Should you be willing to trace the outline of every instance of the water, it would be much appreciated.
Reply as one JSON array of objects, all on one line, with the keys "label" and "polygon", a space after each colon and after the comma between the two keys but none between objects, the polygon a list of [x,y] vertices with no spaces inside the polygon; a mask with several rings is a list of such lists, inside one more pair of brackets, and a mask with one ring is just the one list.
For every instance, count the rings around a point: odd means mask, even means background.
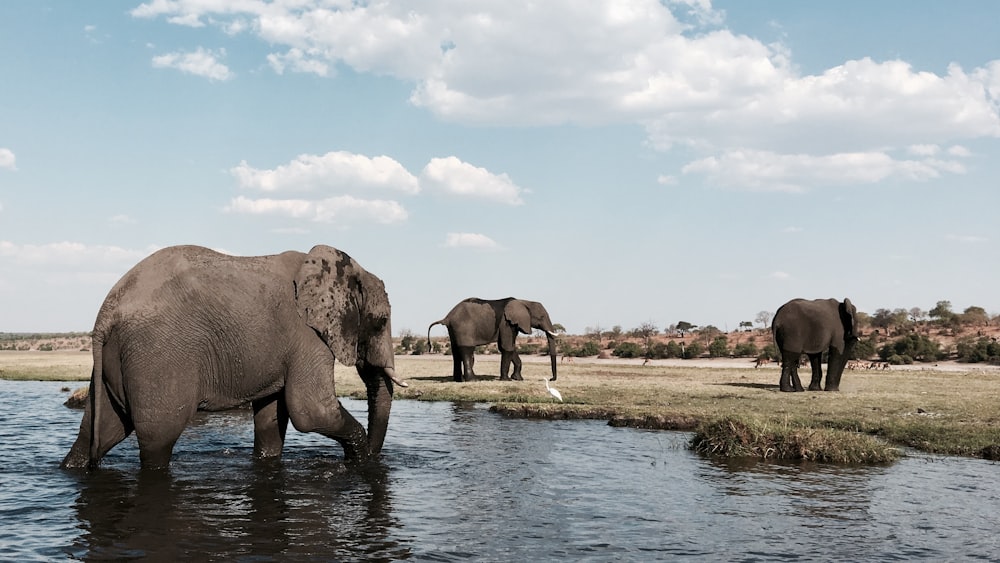
[{"label": "water", "polygon": [[[198,559],[254,562],[310,560],[531,561],[561,559],[577,561],[720,560],[1000,560],[1000,466],[974,459],[913,456],[888,467],[861,468],[816,464],[730,463],[702,458],[684,449],[690,434],[612,428],[599,421],[536,421],[508,419],[488,412],[483,406],[396,401],[382,464],[363,471],[344,467],[339,445],[321,437],[290,432],[282,461],[261,463],[252,462],[252,426],[248,412],[203,415],[182,435],[168,474],[140,473],[134,438],[118,445],[105,459],[101,469],[90,473],[62,471],[57,467],[75,437],[81,413],[62,407],[61,383],[0,382],[0,393],[7,408],[0,416],[0,560]],[[346,405],[361,420],[365,403],[346,401]]]}]

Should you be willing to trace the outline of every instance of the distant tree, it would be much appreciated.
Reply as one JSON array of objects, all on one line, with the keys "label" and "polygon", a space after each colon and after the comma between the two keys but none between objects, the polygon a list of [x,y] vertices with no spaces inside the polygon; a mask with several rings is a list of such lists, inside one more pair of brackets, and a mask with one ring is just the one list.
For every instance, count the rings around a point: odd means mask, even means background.
[{"label": "distant tree", "polygon": [[683,355],[683,347],[675,341],[671,339],[666,345],[666,358],[681,358]]},{"label": "distant tree", "polygon": [[760,324],[761,324],[762,328],[767,328],[769,325],[771,319],[772,313],[768,311],[761,311],[756,314],[755,321]]},{"label": "distant tree", "polygon": [[623,335],[623,330],[621,325],[614,325],[606,334],[609,338],[616,341],[621,339]]},{"label": "distant tree", "polygon": [[414,344],[415,338],[412,332],[408,329],[404,329],[400,332],[401,338],[400,345],[403,351],[407,352],[411,350]]},{"label": "distant tree", "polygon": [[918,307],[914,307],[909,310],[909,315],[910,319],[914,322],[919,322],[923,320],[927,317],[927,313]]},{"label": "distant tree", "polygon": [[872,327],[881,329],[888,330],[892,323],[892,313],[890,310],[883,308],[878,308],[871,317],[870,323]]},{"label": "distant tree", "polygon": [[760,352],[755,343],[753,341],[749,342],[738,344],[733,348],[733,355],[739,357],[757,357]]},{"label": "distant tree", "polygon": [[601,328],[598,323],[595,327],[585,327],[585,335],[592,338],[596,339],[600,344],[602,337],[603,333]]},{"label": "distant tree", "polygon": [[922,334],[911,333],[896,339],[879,349],[878,354],[881,359],[893,363],[911,363],[915,360],[925,362],[940,360],[946,358],[946,353],[941,350],[939,344]]},{"label": "distant tree", "polygon": [[741,321],[739,325],[740,330],[748,331],[752,330],[753,326],[753,322],[749,321]]},{"label": "distant tree", "polygon": [[553,330],[555,333],[564,334],[566,333],[566,329],[565,329],[564,325],[563,325],[559,323],[554,323],[553,326]]},{"label": "distant tree", "polygon": [[967,337],[959,340],[956,346],[957,354],[959,361],[972,363],[979,362],[985,362],[996,363],[1000,362],[1000,343],[996,342],[991,339],[984,337],[975,339]]},{"label": "distant tree", "polygon": [[964,310],[961,316],[961,322],[970,325],[989,325],[989,316],[983,307],[971,306]]},{"label": "distant tree", "polygon": [[927,313],[929,317],[936,320],[942,324],[949,324],[955,315],[951,308],[952,306],[950,301],[944,300],[937,302],[934,308],[933,308]]},{"label": "distant tree", "polygon": [[658,328],[652,321],[648,321],[643,323],[638,327],[631,330],[630,335],[637,338],[642,338],[643,340],[647,340],[658,333]]},{"label": "distant tree", "polygon": [[685,334],[689,332],[697,326],[685,321],[679,321],[676,325],[676,329],[683,334]]}]

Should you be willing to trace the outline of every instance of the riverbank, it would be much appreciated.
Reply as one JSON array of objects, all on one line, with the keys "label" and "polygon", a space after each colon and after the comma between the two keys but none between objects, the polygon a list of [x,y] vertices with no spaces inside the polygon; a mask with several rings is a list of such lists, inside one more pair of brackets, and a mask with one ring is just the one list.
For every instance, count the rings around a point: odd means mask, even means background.
[{"label": "riverbank", "polygon": [[[929,452],[997,459],[1000,455],[1000,369],[980,365],[910,366],[906,369],[845,371],[840,392],[780,393],[777,388],[779,369],[772,364],[755,370],[749,359],[658,360],[642,366],[642,360],[599,360],[577,359],[570,363],[560,363],[558,380],[550,384],[562,393],[563,403],[550,396],[543,382],[550,375],[546,358],[526,357],[523,370],[525,381],[499,381],[495,375],[465,385],[452,382],[452,361],[448,355],[397,356],[396,370],[410,385],[396,390],[397,399],[491,403],[496,411],[506,415],[556,419],[579,418],[608,420],[618,426],[692,430],[702,423],[729,416],[748,417],[773,426],[842,430],[879,437],[890,443]],[[91,360],[89,352],[0,352],[0,379],[88,380]],[[338,366],[338,394],[364,398],[364,386],[348,367]],[[476,370],[483,374],[499,373],[498,355],[477,356]]]}]

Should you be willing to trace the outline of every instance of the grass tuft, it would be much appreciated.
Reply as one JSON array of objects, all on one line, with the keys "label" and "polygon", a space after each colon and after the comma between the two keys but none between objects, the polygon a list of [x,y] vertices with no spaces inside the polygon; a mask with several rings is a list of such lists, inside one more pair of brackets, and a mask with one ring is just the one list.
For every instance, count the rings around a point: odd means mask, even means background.
[{"label": "grass tuft", "polygon": [[826,428],[813,428],[794,425],[786,421],[780,423],[739,416],[728,416],[700,424],[690,442],[690,447],[695,451],[703,454],[727,457],[753,457],[762,459],[811,461],[853,464],[876,464],[894,462],[901,454],[899,450],[870,435]]}]

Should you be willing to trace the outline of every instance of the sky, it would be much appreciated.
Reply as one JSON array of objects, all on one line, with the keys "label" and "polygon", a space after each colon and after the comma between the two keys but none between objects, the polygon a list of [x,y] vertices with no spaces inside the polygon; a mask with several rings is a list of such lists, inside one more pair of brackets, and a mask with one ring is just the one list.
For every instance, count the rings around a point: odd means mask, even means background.
[{"label": "sky", "polygon": [[193,243],[236,255],[265,255],[326,244],[340,248],[385,282],[392,307],[394,332],[422,334],[462,298],[512,296],[539,301],[571,333],[652,323],[662,329],[680,321],[732,330],[795,297],[851,299],[860,310],[931,308],[940,300],[1000,314],[1000,39],[1000,3],[991,1],[605,0],[494,1],[208,0],[101,1],[8,0],[0,3],[0,264],[0,332],[88,331],[108,290],[133,265],[160,247]]}]

